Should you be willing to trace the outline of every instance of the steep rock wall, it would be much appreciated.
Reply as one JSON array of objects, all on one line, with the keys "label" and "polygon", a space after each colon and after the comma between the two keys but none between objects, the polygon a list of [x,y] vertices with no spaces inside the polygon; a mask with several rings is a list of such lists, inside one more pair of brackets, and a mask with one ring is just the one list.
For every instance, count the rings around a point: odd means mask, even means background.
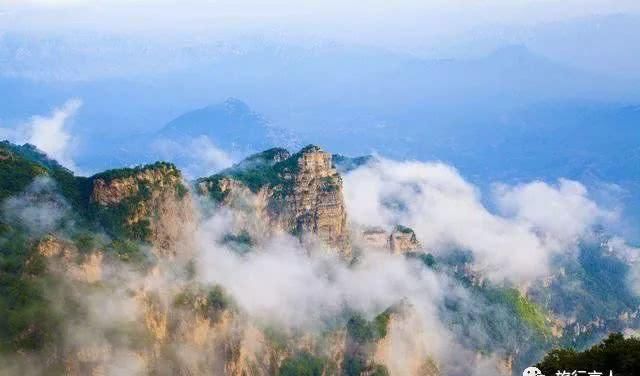
[{"label": "steep rock wall", "polygon": [[178,250],[180,242],[189,239],[195,225],[195,212],[189,192],[182,182],[181,174],[173,165],[166,163],[157,163],[137,168],[107,171],[92,178],[92,187],[89,201],[95,217],[108,231],[117,236],[124,236],[138,240],[149,242],[162,254],[175,254]]},{"label": "steep rock wall", "polygon": [[248,158],[231,169],[208,178],[200,179],[197,184],[198,191],[225,205],[233,206],[243,212],[249,207],[256,217],[265,224],[265,229],[270,232],[287,232],[300,236],[311,233],[321,239],[325,244],[346,256],[350,255],[351,249],[347,224],[347,216],[342,189],[342,179],[332,164],[332,156],[316,146],[308,146],[291,156],[281,151],[277,153],[270,150]]}]

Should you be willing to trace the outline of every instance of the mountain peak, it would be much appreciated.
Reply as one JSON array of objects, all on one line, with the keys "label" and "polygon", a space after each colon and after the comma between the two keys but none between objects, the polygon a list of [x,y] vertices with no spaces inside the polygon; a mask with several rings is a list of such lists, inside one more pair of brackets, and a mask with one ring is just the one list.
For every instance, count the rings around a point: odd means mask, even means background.
[{"label": "mountain peak", "polygon": [[166,124],[160,131],[157,136],[174,139],[189,139],[204,136],[208,137],[216,146],[228,151],[237,151],[242,153],[265,149],[271,146],[270,137],[270,129],[263,117],[256,113],[244,102],[235,98],[229,98],[223,102],[186,112]]},{"label": "mountain peak", "polygon": [[[250,107],[246,103],[239,99],[232,97],[228,97],[221,105],[226,109],[234,112],[245,113],[250,113],[251,111]],[[216,107],[220,106],[220,104],[214,104],[207,107]]]},{"label": "mountain peak", "polygon": [[308,145],[304,147],[300,150],[300,154],[312,153],[319,152],[323,152],[322,148],[319,147],[319,146],[311,144]]}]

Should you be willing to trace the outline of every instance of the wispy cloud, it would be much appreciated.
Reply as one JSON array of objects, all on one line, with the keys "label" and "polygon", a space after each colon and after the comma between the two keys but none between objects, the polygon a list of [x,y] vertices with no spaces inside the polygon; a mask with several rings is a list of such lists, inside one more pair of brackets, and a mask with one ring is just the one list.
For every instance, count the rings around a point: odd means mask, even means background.
[{"label": "wispy cloud", "polygon": [[348,211],[353,221],[371,226],[388,226],[402,224],[414,227],[421,241],[430,252],[445,252],[452,249],[468,250],[473,253],[476,268],[495,281],[506,280],[515,283],[523,283],[542,277],[548,273],[553,253],[570,251],[579,239],[596,223],[613,218],[613,214],[601,208],[589,198],[587,190],[579,183],[562,179],[557,185],[538,182],[511,187],[504,185],[499,186],[493,194],[500,210],[497,214],[484,206],[479,190],[463,178],[454,168],[441,163],[399,162],[383,159],[378,162],[352,172],[345,177],[345,193]]},{"label": "wispy cloud", "polygon": [[28,121],[14,128],[0,128],[0,138],[7,139],[13,142],[20,143],[30,143],[64,166],[72,170],[77,170],[73,157],[74,148],[77,141],[71,132],[69,123],[73,118],[82,105],[82,101],[78,99],[71,99],[62,106],[55,109],[51,114],[42,116],[34,116]]},{"label": "wispy cloud", "polygon": [[165,138],[161,138],[154,141],[151,146],[154,152],[158,153],[161,158],[179,163],[180,167],[187,178],[194,178],[204,176],[208,176],[220,170],[230,166],[233,162],[232,157],[222,149],[217,146],[209,137],[203,135],[201,136],[185,139],[179,141]]}]

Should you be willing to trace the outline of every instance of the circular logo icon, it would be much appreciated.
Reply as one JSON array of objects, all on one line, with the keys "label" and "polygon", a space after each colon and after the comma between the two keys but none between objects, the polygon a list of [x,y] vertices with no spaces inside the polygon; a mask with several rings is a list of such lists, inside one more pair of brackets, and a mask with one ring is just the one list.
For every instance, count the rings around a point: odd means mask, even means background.
[{"label": "circular logo icon", "polygon": [[534,367],[529,367],[525,369],[522,374],[524,376],[544,376],[540,370],[538,368]]}]

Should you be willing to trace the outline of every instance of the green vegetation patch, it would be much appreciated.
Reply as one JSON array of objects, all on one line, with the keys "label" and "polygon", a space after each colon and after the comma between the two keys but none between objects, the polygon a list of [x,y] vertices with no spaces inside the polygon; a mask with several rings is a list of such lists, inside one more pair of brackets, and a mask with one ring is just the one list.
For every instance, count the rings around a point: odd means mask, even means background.
[{"label": "green vegetation patch", "polygon": [[109,234],[117,238],[126,238],[139,241],[147,241],[151,234],[149,219],[142,219],[135,223],[128,224],[127,219],[132,216],[138,206],[145,201],[144,193],[139,193],[136,195],[128,197],[117,204],[113,206],[103,206],[95,203],[91,205],[90,210],[91,217],[101,224]]},{"label": "green vegetation patch", "polygon": [[250,252],[255,244],[255,242],[251,236],[248,232],[244,230],[237,234],[226,234],[223,238],[221,242],[230,248],[237,253],[242,255]]},{"label": "green vegetation patch", "polygon": [[386,337],[389,322],[392,311],[389,309],[376,316],[372,321],[369,321],[359,314],[353,315],[347,324],[347,333],[349,337],[357,343],[362,344],[372,343]]},{"label": "green vegetation patch", "polygon": [[339,190],[341,185],[341,179],[339,175],[335,175],[333,176],[329,176],[322,178],[320,185],[320,187],[321,191],[326,192],[335,192]]},{"label": "green vegetation patch", "polygon": [[353,158],[338,154],[332,154],[332,160],[335,168],[336,168],[342,173],[346,173],[356,169],[361,166],[368,164],[374,160],[374,156],[362,156]]},{"label": "green vegetation patch", "polygon": [[[309,145],[293,155],[289,155],[289,152],[281,148],[270,149],[263,152],[252,155],[241,162],[229,168],[209,177],[199,179],[195,182],[198,185],[203,183],[207,185],[210,198],[218,202],[224,200],[226,194],[220,190],[220,181],[225,178],[229,178],[241,182],[254,193],[267,186],[273,187],[280,186],[279,192],[285,192],[292,186],[285,176],[289,174],[294,174],[298,172],[298,159],[305,153],[316,150],[320,150],[317,146]],[[327,183],[327,189],[331,189],[336,184],[332,181]]]},{"label": "green vegetation patch", "polygon": [[416,259],[420,261],[423,265],[431,269],[436,269],[437,267],[437,263],[436,259],[433,255],[429,253],[415,252],[408,252],[404,255],[409,259]]},{"label": "green vegetation patch", "polygon": [[509,308],[521,321],[525,323],[539,334],[543,336],[551,336],[551,331],[548,325],[547,326],[548,321],[546,313],[535,303],[530,300],[515,289],[510,288],[508,289],[494,289],[489,292],[490,299]]},{"label": "green vegetation patch", "polygon": [[356,356],[346,356],[344,360],[343,371],[346,376],[359,376],[363,375],[380,376],[388,376],[389,374],[388,369],[383,365],[375,364],[369,365],[366,359]]},{"label": "green vegetation patch", "polygon": [[175,177],[180,178],[181,176],[179,171],[175,165],[171,163],[162,161],[158,161],[152,164],[141,165],[130,168],[123,168],[111,169],[97,174],[91,177],[92,180],[99,179],[107,181],[118,179],[123,179],[128,178],[149,170],[161,170],[165,172],[168,177]]},{"label": "green vegetation patch", "polygon": [[640,339],[635,337],[625,338],[621,333],[609,334],[609,337],[600,343],[583,352],[578,352],[572,349],[556,349],[547,354],[544,358],[537,366],[543,374],[552,375],[559,371],[567,370],[571,372],[575,370],[594,371],[598,371],[603,373],[603,375],[608,375],[610,371],[617,376],[628,376],[637,375],[640,368]]},{"label": "green vegetation patch", "polygon": [[32,161],[22,157],[13,149],[13,145],[5,141],[0,143],[0,201],[8,197],[22,192],[32,182],[35,177],[48,174],[48,169]]},{"label": "green vegetation patch", "polygon": [[406,234],[414,234],[414,230],[408,227],[401,225],[396,225],[395,230],[395,231],[400,232]]},{"label": "green vegetation patch", "polygon": [[302,352],[284,360],[280,368],[279,373],[280,376],[322,376],[327,365],[327,359],[315,356],[307,352]]},{"label": "green vegetation patch", "polygon": [[200,287],[195,287],[188,288],[175,296],[173,303],[175,307],[179,307],[186,310],[193,310],[202,317],[206,317],[217,320],[224,311],[236,308],[236,304],[231,297],[221,285],[215,285],[208,290]]},{"label": "green vegetation patch", "polygon": [[[99,223],[113,236],[117,238],[126,238],[141,241],[148,241],[151,235],[150,227],[151,223],[149,218],[142,219],[134,223],[129,223],[128,219],[132,217],[138,210],[140,206],[145,204],[151,198],[153,189],[159,188],[144,181],[137,181],[137,192],[114,205],[102,205],[95,203],[89,204],[89,216]],[[177,198],[181,199],[185,197],[188,191],[186,187],[180,181],[181,176],[179,171],[173,164],[165,162],[155,162],[157,163],[131,168],[126,168],[109,170],[91,177],[91,182],[100,179],[107,181],[115,179],[123,179],[131,177],[148,170],[158,170],[162,171],[167,182],[171,182],[177,179],[174,186]]]},{"label": "green vegetation patch", "polygon": [[87,178],[74,176],[73,173],[45,155],[32,145],[26,144],[19,146],[3,140],[0,144],[0,200],[24,191],[36,176],[48,176],[56,182],[57,189],[69,202],[74,209],[81,215],[85,214],[88,200],[90,186]]},{"label": "green vegetation patch", "polygon": [[151,255],[147,253],[139,243],[128,239],[115,239],[106,246],[106,250],[109,254],[114,255],[121,261],[144,266],[149,264],[154,260],[151,260]]},{"label": "green vegetation patch", "polygon": [[56,314],[45,294],[45,289],[51,287],[54,281],[46,276],[46,263],[43,257],[36,252],[32,241],[26,237],[26,230],[4,226],[0,246],[0,352],[39,350],[47,345],[55,338],[59,328],[60,317]]}]

